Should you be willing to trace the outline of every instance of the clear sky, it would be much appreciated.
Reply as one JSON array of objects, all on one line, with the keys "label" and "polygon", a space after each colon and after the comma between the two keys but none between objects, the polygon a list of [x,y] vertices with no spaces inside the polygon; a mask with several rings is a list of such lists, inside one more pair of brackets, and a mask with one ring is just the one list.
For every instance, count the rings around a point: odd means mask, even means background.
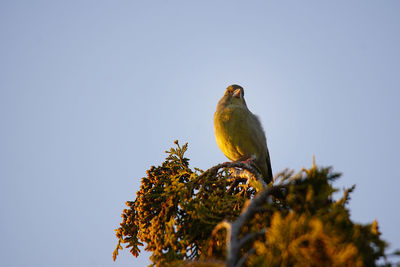
[{"label": "clear sky", "polygon": [[113,230],[118,227],[125,201],[134,199],[145,171],[152,165],[160,164],[175,139],[188,143],[191,166],[205,169],[227,160],[217,147],[214,138],[212,120],[216,105],[228,85],[235,83],[243,86],[248,107],[260,117],[266,131],[274,173],[285,168],[311,167],[313,154],[318,164],[332,167],[344,175],[335,185],[340,188],[358,185],[350,203],[352,217],[356,222],[367,223],[377,219],[384,237],[394,248],[400,248],[400,177],[399,173],[400,127],[400,1],[127,1],[0,1],[0,266],[147,266],[149,253],[135,259],[125,249],[114,264],[111,260],[116,243]]}]

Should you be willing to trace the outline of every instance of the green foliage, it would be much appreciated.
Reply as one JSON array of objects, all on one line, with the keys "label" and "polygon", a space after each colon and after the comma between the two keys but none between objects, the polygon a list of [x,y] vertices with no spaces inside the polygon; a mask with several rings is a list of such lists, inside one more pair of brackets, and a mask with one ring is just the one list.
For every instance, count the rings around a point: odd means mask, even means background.
[{"label": "green foliage", "polygon": [[[160,264],[177,260],[194,259],[201,258],[207,252],[209,239],[216,224],[225,219],[234,219],[240,212],[240,208],[255,190],[245,191],[250,187],[245,185],[242,189],[237,189],[229,194],[225,189],[232,183],[225,172],[204,176],[198,176],[199,169],[194,171],[189,168],[188,159],[183,156],[187,148],[187,143],[181,147],[176,141],[177,148],[171,148],[165,162],[159,167],[152,166],[147,172],[147,177],[143,177],[141,187],[134,202],[129,202],[129,209],[124,210],[122,217],[124,219],[116,234],[119,241],[117,248],[114,253],[114,260],[117,255],[122,243],[131,248],[131,253],[136,257],[140,251],[138,247],[143,244],[139,240],[147,244],[146,250],[152,251],[151,261]],[[222,249],[221,254],[226,253]]]},{"label": "green foliage", "polygon": [[[181,146],[175,140],[176,148],[171,148],[164,163],[157,167],[152,166],[144,177],[135,201],[127,202],[128,209],[124,210],[122,216],[123,220],[116,232],[118,244],[114,254],[114,260],[124,244],[136,258],[140,252],[139,247],[146,243],[146,250],[152,252],[151,259],[156,266],[180,266],[184,263],[199,266],[224,266],[220,263],[226,260],[227,232],[223,227],[215,227],[222,221],[235,221],[252,198],[262,190],[262,186],[250,176],[246,177],[235,177],[230,169],[214,167],[205,172],[195,168],[189,168],[189,160],[183,156],[187,149],[187,144]],[[332,172],[330,168],[318,168],[315,164],[309,169],[304,169],[296,175],[291,171],[284,171],[276,176],[276,190],[271,190],[270,201],[264,201],[257,211],[240,230],[240,238],[249,233],[262,233],[241,247],[241,256],[247,255],[244,266],[375,266],[378,260],[385,257],[385,242],[380,239],[377,223],[363,225],[352,222],[346,205],[349,200],[349,194],[354,190],[354,186],[344,192],[343,197],[338,200],[332,199],[332,194],[338,190],[330,184],[341,175]]]}]

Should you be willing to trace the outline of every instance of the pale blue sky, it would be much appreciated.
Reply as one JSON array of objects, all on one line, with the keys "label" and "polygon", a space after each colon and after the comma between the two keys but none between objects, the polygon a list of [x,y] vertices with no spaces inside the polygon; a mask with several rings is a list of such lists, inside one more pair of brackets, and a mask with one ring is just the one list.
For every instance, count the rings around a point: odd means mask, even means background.
[{"label": "pale blue sky", "polygon": [[353,220],[364,223],[378,220],[385,239],[395,248],[400,248],[400,193],[399,157],[400,41],[400,1],[118,1],[1,1],[0,6],[0,232],[0,266],[144,266],[149,263],[147,254],[136,260],[124,249],[116,263],[112,263],[112,252],[116,244],[113,230],[118,226],[125,201],[134,199],[145,171],[152,165],[161,163],[166,156],[162,152],[172,146],[175,139],[189,143],[189,155],[192,165],[204,169],[226,160],[214,141],[212,119],[216,104],[227,86],[233,83],[243,85],[248,107],[260,117],[266,131],[274,173],[287,167],[297,169],[310,166],[314,154],[318,164],[334,166],[344,177],[335,185],[341,188],[358,185],[350,203]]}]

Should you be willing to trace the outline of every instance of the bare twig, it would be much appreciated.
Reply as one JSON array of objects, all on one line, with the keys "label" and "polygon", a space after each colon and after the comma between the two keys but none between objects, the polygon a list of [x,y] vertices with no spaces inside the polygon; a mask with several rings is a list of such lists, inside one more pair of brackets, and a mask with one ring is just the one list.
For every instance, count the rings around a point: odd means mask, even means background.
[{"label": "bare twig", "polygon": [[246,244],[246,243],[250,241],[258,236],[262,236],[265,235],[266,231],[266,229],[263,229],[258,232],[249,233],[244,236],[240,241],[239,239],[239,246],[241,247]]},{"label": "bare twig", "polygon": [[265,234],[265,230],[261,230],[260,232],[256,233],[250,233],[246,235],[240,240],[238,237],[241,227],[259,211],[260,206],[271,200],[268,198],[273,192],[279,191],[283,188],[287,187],[287,185],[277,185],[265,189],[261,192],[254,198],[250,200],[250,204],[245,208],[243,210],[240,216],[234,221],[230,223],[230,233],[229,242],[227,248],[228,249],[227,266],[230,267],[237,266],[238,262],[241,261],[240,256],[240,250],[244,244],[253,238],[261,234]]},{"label": "bare twig", "polygon": [[252,248],[241,258],[239,260],[235,266],[236,267],[240,267],[245,263],[249,256],[256,252],[256,250],[254,247]]}]

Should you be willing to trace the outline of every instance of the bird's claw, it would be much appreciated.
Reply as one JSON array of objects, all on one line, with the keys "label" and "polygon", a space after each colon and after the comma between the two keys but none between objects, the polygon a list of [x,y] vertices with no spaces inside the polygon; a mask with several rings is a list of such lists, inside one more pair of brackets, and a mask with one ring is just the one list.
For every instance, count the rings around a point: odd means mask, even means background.
[{"label": "bird's claw", "polygon": [[248,160],[242,161],[242,162],[247,165],[253,166],[256,164],[254,163],[255,157],[253,156],[247,159]]}]

